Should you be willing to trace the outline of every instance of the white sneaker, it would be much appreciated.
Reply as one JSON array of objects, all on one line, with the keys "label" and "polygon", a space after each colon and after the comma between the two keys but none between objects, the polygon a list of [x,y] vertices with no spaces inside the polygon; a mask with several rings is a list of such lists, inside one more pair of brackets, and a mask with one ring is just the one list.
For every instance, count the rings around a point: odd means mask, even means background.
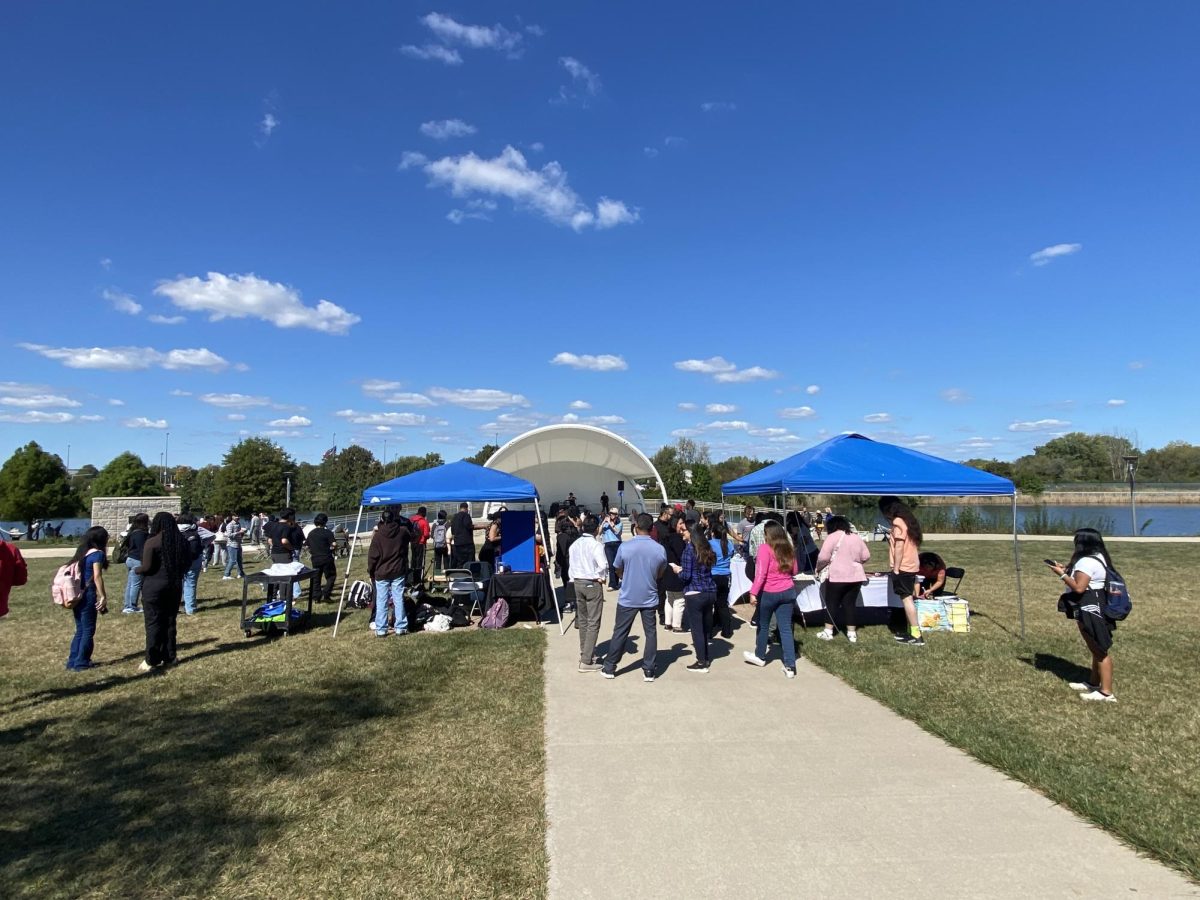
[{"label": "white sneaker", "polygon": [[233,576],[224,576],[223,575],[222,580],[233,580]]},{"label": "white sneaker", "polygon": [[371,622],[370,622],[368,627],[372,632],[376,631],[377,626],[375,622],[373,621]]},{"label": "white sneaker", "polygon": [[137,671],[140,673],[146,673],[152,671],[153,667],[147,661],[143,660],[137,667]]},{"label": "white sneaker", "polygon": [[1080,699],[1086,701],[1113,702],[1117,702],[1117,698],[1112,694],[1105,694],[1098,689],[1089,692],[1080,694]]},{"label": "white sneaker", "polygon": [[822,630],[816,633],[817,639],[827,641],[831,641],[835,638],[832,632],[827,630]]},{"label": "white sneaker", "polygon": [[858,640],[856,631],[847,632],[847,639],[849,643],[855,644]]},{"label": "white sneaker", "polygon": [[795,668],[784,666],[784,672],[786,679],[794,679],[796,676],[796,672]]},{"label": "white sneaker", "polygon": [[1099,689],[1099,685],[1094,684],[1087,682],[1071,682],[1068,686],[1073,691],[1081,693],[1090,693]]},{"label": "white sneaker", "polygon": [[744,651],[743,654],[744,661],[750,664],[759,667],[763,667],[767,665],[766,661],[760,658],[752,651]]}]

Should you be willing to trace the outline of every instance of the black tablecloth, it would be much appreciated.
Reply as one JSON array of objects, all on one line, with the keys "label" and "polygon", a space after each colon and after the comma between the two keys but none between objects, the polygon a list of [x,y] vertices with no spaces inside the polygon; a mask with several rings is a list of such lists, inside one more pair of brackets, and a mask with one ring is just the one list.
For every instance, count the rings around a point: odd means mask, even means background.
[{"label": "black tablecloth", "polygon": [[489,581],[487,595],[487,607],[491,605],[492,601],[498,598],[504,598],[512,605],[513,601],[522,601],[532,604],[539,613],[553,607],[554,597],[548,573],[505,572],[492,574]]}]

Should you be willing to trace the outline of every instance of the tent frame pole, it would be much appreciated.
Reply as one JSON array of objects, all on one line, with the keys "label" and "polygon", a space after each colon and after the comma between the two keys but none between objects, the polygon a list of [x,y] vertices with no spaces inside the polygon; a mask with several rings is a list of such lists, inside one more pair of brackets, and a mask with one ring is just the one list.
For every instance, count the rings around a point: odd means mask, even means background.
[{"label": "tent frame pole", "polygon": [[349,576],[354,557],[364,506],[360,503],[354,531],[351,540],[350,552],[343,579],[343,583],[339,605],[332,636],[336,639],[349,582]]},{"label": "tent frame pole", "polygon": [[546,576],[550,583],[560,630],[560,636],[565,635],[566,628],[564,623],[557,593],[554,589],[553,577],[550,568],[550,554],[548,540],[543,525],[538,496],[535,495],[533,502],[535,514],[535,524],[537,531],[542,536],[542,546],[545,553],[547,568]]},{"label": "tent frame pole", "polygon": [[1026,640],[1026,629],[1023,596],[1022,571],[1018,536],[1017,515],[1017,497],[1015,489],[1012,498],[1013,547],[1018,593],[1018,601],[1020,640]]}]

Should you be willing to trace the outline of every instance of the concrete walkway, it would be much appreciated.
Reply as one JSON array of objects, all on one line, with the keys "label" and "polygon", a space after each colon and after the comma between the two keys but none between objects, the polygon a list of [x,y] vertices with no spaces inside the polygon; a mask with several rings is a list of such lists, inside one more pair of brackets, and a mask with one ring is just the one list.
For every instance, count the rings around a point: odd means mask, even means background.
[{"label": "concrete walkway", "polygon": [[[1200,897],[1200,890],[1174,871],[1147,859],[1044,797],[960,752],[803,660],[795,680],[785,680],[775,649],[767,669],[752,668],[740,659],[751,644],[750,627],[739,627],[731,644],[718,640],[710,673],[697,675],[683,669],[693,660],[686,636],[660,632],[659,681],[643,684],[639,664],[642,639],[634,625],[639,655],[626,657],[615,681],[577,672],[578,631],[548,630],[546,727],[549,894],[552,900],[584,898],[969,897]],[[609,594],[601,634],[603,651],[611,634],[614,601]]]}]

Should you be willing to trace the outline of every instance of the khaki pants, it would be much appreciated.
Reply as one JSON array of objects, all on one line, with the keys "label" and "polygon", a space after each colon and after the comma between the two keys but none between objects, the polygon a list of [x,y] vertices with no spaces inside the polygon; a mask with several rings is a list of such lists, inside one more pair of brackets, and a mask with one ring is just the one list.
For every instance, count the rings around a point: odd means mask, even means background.
[{"label": "khaki pants", "polygon": [[576,626],[580,633],[580,663],[591,665],[594,661],[594,652],[600,628],[604,598],[603,586],[595,581],[577,580],[574,583],[577,607],[576,616]]}]

